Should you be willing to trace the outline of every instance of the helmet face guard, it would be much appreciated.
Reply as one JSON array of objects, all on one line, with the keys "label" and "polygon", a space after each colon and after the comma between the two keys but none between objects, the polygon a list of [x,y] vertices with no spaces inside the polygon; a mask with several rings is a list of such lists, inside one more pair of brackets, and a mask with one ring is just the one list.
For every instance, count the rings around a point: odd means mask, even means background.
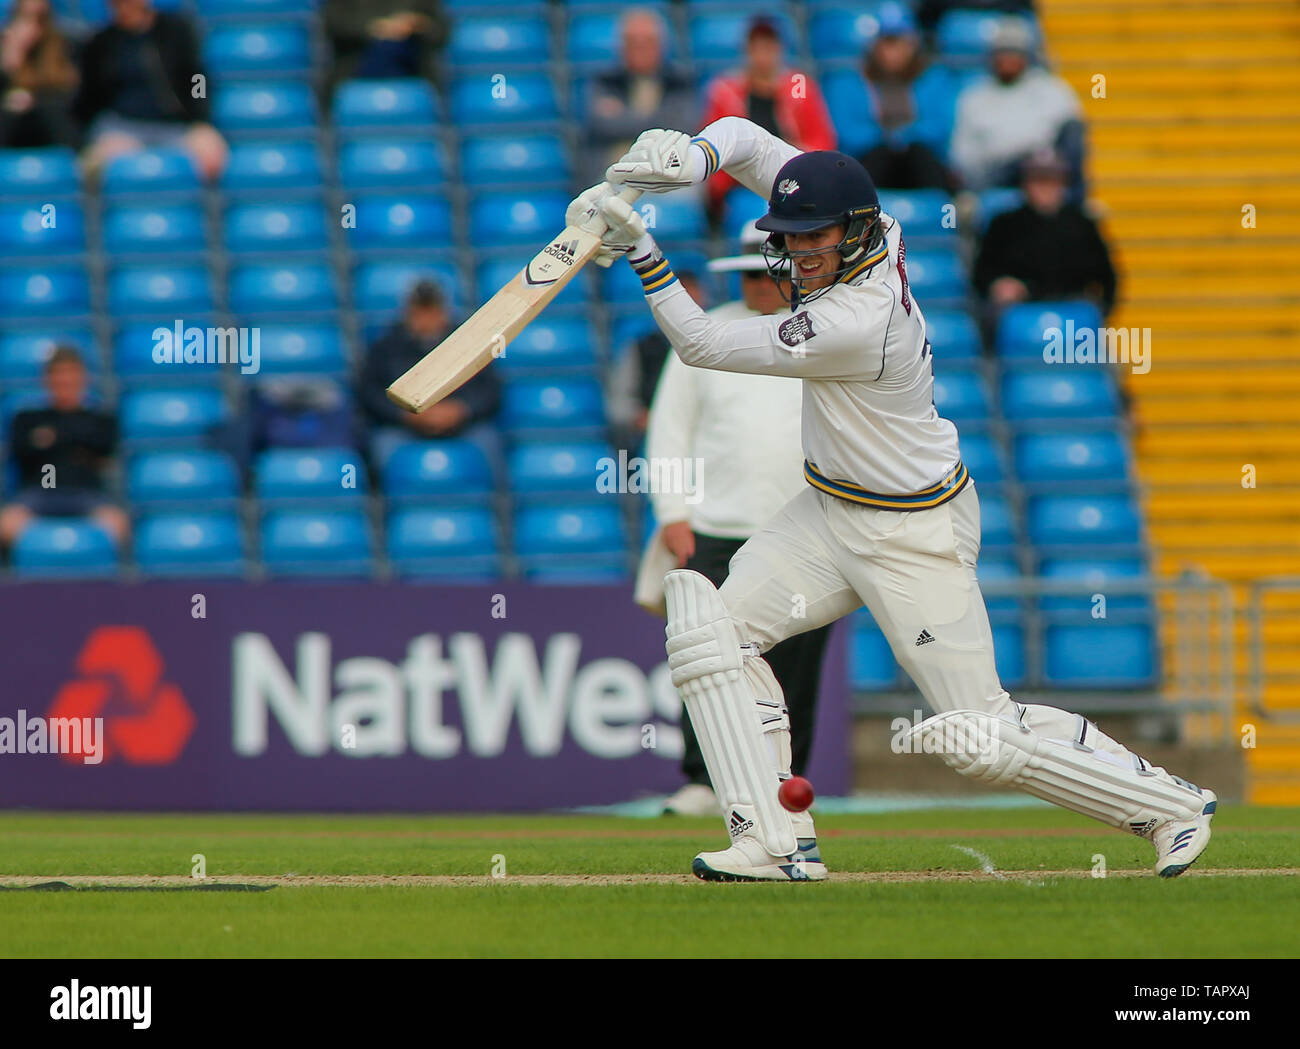
[{"label": "helmet face guard", "polygon": [[[829,217],[789,221],[769,215],[759,220],[759,227],[771,233],[761,247],[770,277],[777,282],[783,296],[792,310],[804,303],[812,301],[838,283],[860,266],[865,259],[878,251],[884,239],[879,205],[857,208]],[[841,265],[831,273],[829,282],[817,289],[808,290],[803,287],[807,279],[797,275],[797,259],[825,254],[832,249],[840,256]],[[841,224],[845,231],[837,244],[810,249],[790,250],[786,243],[786,234],[812,232]],[[828,275],[820,274],[810,279],[819,281]],[[788,280],[790,287],[788,295],[784,285]]]}]

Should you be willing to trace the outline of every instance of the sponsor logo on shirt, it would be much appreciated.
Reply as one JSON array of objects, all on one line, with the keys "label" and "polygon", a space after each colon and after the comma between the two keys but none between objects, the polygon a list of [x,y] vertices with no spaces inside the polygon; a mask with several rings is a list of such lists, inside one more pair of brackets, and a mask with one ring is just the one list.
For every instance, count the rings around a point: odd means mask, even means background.
[{"label": "sponsor logo on shirt", "polygon": [[778,336],[784,344],[792,347],[803,343],[815,335],[809,315],[807,311],[803,311],[781,324],[778,330]]}]

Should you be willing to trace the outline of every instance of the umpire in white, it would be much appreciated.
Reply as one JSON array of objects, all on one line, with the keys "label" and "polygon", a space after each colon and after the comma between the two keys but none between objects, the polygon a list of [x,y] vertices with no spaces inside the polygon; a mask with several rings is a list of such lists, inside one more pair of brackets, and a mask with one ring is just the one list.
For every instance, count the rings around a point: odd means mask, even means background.
[{"label": "umpire in white", "polygon": [[[698,492],[656,491],[650,494],[658,527],[647,550],[639,593],[650,608],[662,603],[665,568],[690,568],[720,587],[727,577],[730,560],[754,534],[805,486],[800,438],[802,387],[799,379],[690,368],[670,352],[649,410],[645,454],[651,462],[702,462]],[[803,776],[809,759],[822,662],[830,628],[826,626],[790,637],[770,649],[765,656],[784,693],[790,723],[793,773]],[[710,271],[740,273],[741,301],[729,302],[709,311],[718,322],[774,314],[787,310],[780,286],[770,276],[760,248],[767,237],[750,222],[741,235],[741,254],[709,262]],[[691,721],[683,710],[684,753],[681,768],[688,782],[665,803],[665,811],[683,815],[718,815],[719,807]]]}]

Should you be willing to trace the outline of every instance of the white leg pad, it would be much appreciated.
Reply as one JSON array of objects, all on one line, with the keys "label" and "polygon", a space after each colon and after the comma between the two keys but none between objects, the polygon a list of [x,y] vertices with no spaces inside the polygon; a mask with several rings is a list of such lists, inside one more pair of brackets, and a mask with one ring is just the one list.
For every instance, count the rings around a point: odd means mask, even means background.
[{"label": "white leg pad", "polygon": [[[666,646],[671,678],[685,703],[732,839],[751,832],[773,856],[788,856],[798,849],[790,814],[778,802],[780,747],[777,708],[771,708],[771,733],[760,725],[759,700],[776,701],[785,726],[785,770],[788,775],[788,721],[781,692],[764,660],[744,656],[734,623],[715,588],[704,576],[686,569],[669,572],[664,581],[668,617]],[[779,737],[774,755],[763,740],[766,735]]]},{"label": "white leg pad", "polygon": [[[928,718],[912,730],[917,750],[939,753],[945,763],[962,774],[990,784],[1012,786],[1076,812],[1140,834],[1163,820],[1193,818],[1205,804],[1200,791],[1119,746],[1077,715],[1047,707],[1018,707],[1018,719],[969,710],[950,711]],[[1035,712],[1041,712],[1042,729],[1050,731],[1078,724],[1080,732],[1070,738],[1051,737],[1034,724]],[[1088,728],[1107,745],[1106,749],[1089,745]]]}]

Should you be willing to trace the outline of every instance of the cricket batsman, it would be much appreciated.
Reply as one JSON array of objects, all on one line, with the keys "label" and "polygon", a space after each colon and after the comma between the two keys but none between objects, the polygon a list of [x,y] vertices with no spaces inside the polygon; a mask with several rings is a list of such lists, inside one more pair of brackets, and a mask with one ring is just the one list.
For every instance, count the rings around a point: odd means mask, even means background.
[{"label": "cricket batsman", "polygon": [[[976,579],[981,524],[975,484],[961,460],[956,428],[934,409],[932,350],[923,313],[909,289],[900,223],[881,211],[873,182],[858,161],[835,151],[802,152],[746,119],[727,116],[696,135],[664,129],[647,130],[605,174],[608,181],[585,191],[569,205],[568,222],[605,229],[599,263],[625,256],[641,279],[652,314],[682,362],[693,367],[801,378],[804,475],[808,485],[740,549],[720,590],[692,570],[673,570],[665,578],[670,673],[693,723],[730,834],[730,847],[694,857],[693,872],[703,880],[821,880],[827,876],[809,812],[788,813],[778,802],[778,787],[790,774],[790,737],[782,693],[762,654],[786,637],[833,622],[865,604],[934,713],[913,730],[922,750],[937,750],[960,773],[986,783],[1010,786],[1149,839],[1156,849],[1156,874],[1174,878],[1194,863],[1209,843],[1217,796],[1148,763],[1076,713],[1012,701],[997,677],[990,624]],[[770,202],[757,227],[770,234],[763,248],[775,276],[790,280],[790,312],[732,320],[711,318],[684,292],[637,211],[613,195],[626,186],[657,194],[699,184],[721,169]]]}]

